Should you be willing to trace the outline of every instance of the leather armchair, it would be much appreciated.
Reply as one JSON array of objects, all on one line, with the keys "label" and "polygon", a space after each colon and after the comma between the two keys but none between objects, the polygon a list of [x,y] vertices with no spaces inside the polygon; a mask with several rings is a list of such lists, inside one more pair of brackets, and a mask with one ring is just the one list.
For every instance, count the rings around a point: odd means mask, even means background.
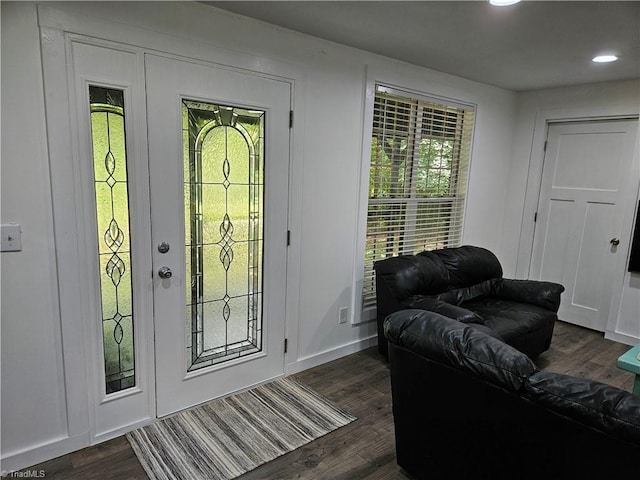
[{"label": "leather armchair", "polygon": [[590,380],[538,370],[530,358],[504,342],[484,326],[473,323],[463,323],[425,310],[403,310],[390,315],[384,325],[388,339],[397,461],[414,479],[536,479],[637,478],[640,453],[640,397],[612,386]]},{"label": "leather armchair", "polygon": [[435,312],[464,323],[483,325],[509,344],[533,358],[549,348],[560,300],[564,287],[556,283],[527,280],[504,279],[501,264],[490,250],[474,246],[461,247],[422,252],[416,255],[408,255],[388,258],[375,263],[377,301],[378,347],[381,354],[387,355],[387,344],[383,330],[383,323],[386,317],[396,311],[407,309],[419,309]]}]

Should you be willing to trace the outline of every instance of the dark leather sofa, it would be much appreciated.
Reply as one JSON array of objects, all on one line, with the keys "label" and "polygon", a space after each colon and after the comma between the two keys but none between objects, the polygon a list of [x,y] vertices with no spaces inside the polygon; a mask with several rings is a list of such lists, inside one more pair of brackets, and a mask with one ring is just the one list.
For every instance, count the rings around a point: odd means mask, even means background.
[{"label": "dark leather sofa", "polygon": [[383,324],[386,317],[394,312],[405,309],[419,309],[436,312],[458,321],[483,325],[494,332],[505,341],[533,359],[549,348],[564,286],[555,283],[526,280],[504,279],[501,264],[494,254],[486,249],[474,246],[463,246],[423,252],[413,255],[391,257],[375,263],[378,334],[378,349],[382,355],[387,355],[387,343],[384,337]]},{"label": "dark leather sofa", "polygon": [[637,478],[640,467],[640,398],[620,389],[593,381],[538,370],[530,358],[502,341],[485,328],[476,324],[465,324],[432,312],[421,310],[405,310],[393,314],[385,321],[385,332],[388,339],[396,442],[397,462],[413,479],[614,479]]}]

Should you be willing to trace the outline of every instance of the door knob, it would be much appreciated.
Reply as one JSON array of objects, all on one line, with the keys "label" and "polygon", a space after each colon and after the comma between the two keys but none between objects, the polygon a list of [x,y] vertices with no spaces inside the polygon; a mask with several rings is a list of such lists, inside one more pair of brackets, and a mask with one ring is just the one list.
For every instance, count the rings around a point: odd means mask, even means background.
[{"label": "door knob", "polygon": [[610,244],[614,246],[618,246],[620,243],[620,239],[616,238],[612,238],[610,241]]},{"label": "door knob", "polygon": [[172,274],[172,272],[170,268],[166,266],[161,266],[158,271],[158,276],[159,274],[160,278],[167,279],[171,278]]}]

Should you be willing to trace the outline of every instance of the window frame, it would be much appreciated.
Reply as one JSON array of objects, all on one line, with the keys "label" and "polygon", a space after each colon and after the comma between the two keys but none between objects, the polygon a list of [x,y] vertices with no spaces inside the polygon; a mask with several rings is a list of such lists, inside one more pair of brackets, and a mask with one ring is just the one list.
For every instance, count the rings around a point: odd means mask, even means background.
[{"label": "window frame", "polygon": [[[478,109],[476,104],[430,93],[403,86],[397,86],[395,82],[390,82],[368,75],[364,101],[364,117],[362,134],[359,197],[359,205],[357,215],[357,225],[356,242],[354,254],[352,296],[351,309],[352,307],[351,325],[357,325],[376,320],[376,305],[363,307],[363,290],[365,286],[365,264],[370,177],[371,155],[371,144],[374,122],[374,109],[376,92],[379,87],[384,92],[455,108],[461,108],[473,111],[475,116],[473,124],[470,129],[470,140],[468,146],[468,155],[466,175],[466,184],[463,189],[464,196],[462,210],[466,211],[468,195],[468,187],[473,154],[473,148]],[[460,240],[464,239],[464,218],[460,230]]]}]

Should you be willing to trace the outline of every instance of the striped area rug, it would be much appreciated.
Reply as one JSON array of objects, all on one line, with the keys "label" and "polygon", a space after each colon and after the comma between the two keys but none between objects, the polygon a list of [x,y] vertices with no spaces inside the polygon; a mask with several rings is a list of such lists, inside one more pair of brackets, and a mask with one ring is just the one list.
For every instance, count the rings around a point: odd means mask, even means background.
[{"label": "striped area rug", "polygon": [[290,378],[284,378],[229,397],[219,399],[183,412],[127,434],[127,438],[146,472],[152,480],[176,479],[193,480],[232,479],[355,420],[353,416],[337,407],[307,387]]}]

